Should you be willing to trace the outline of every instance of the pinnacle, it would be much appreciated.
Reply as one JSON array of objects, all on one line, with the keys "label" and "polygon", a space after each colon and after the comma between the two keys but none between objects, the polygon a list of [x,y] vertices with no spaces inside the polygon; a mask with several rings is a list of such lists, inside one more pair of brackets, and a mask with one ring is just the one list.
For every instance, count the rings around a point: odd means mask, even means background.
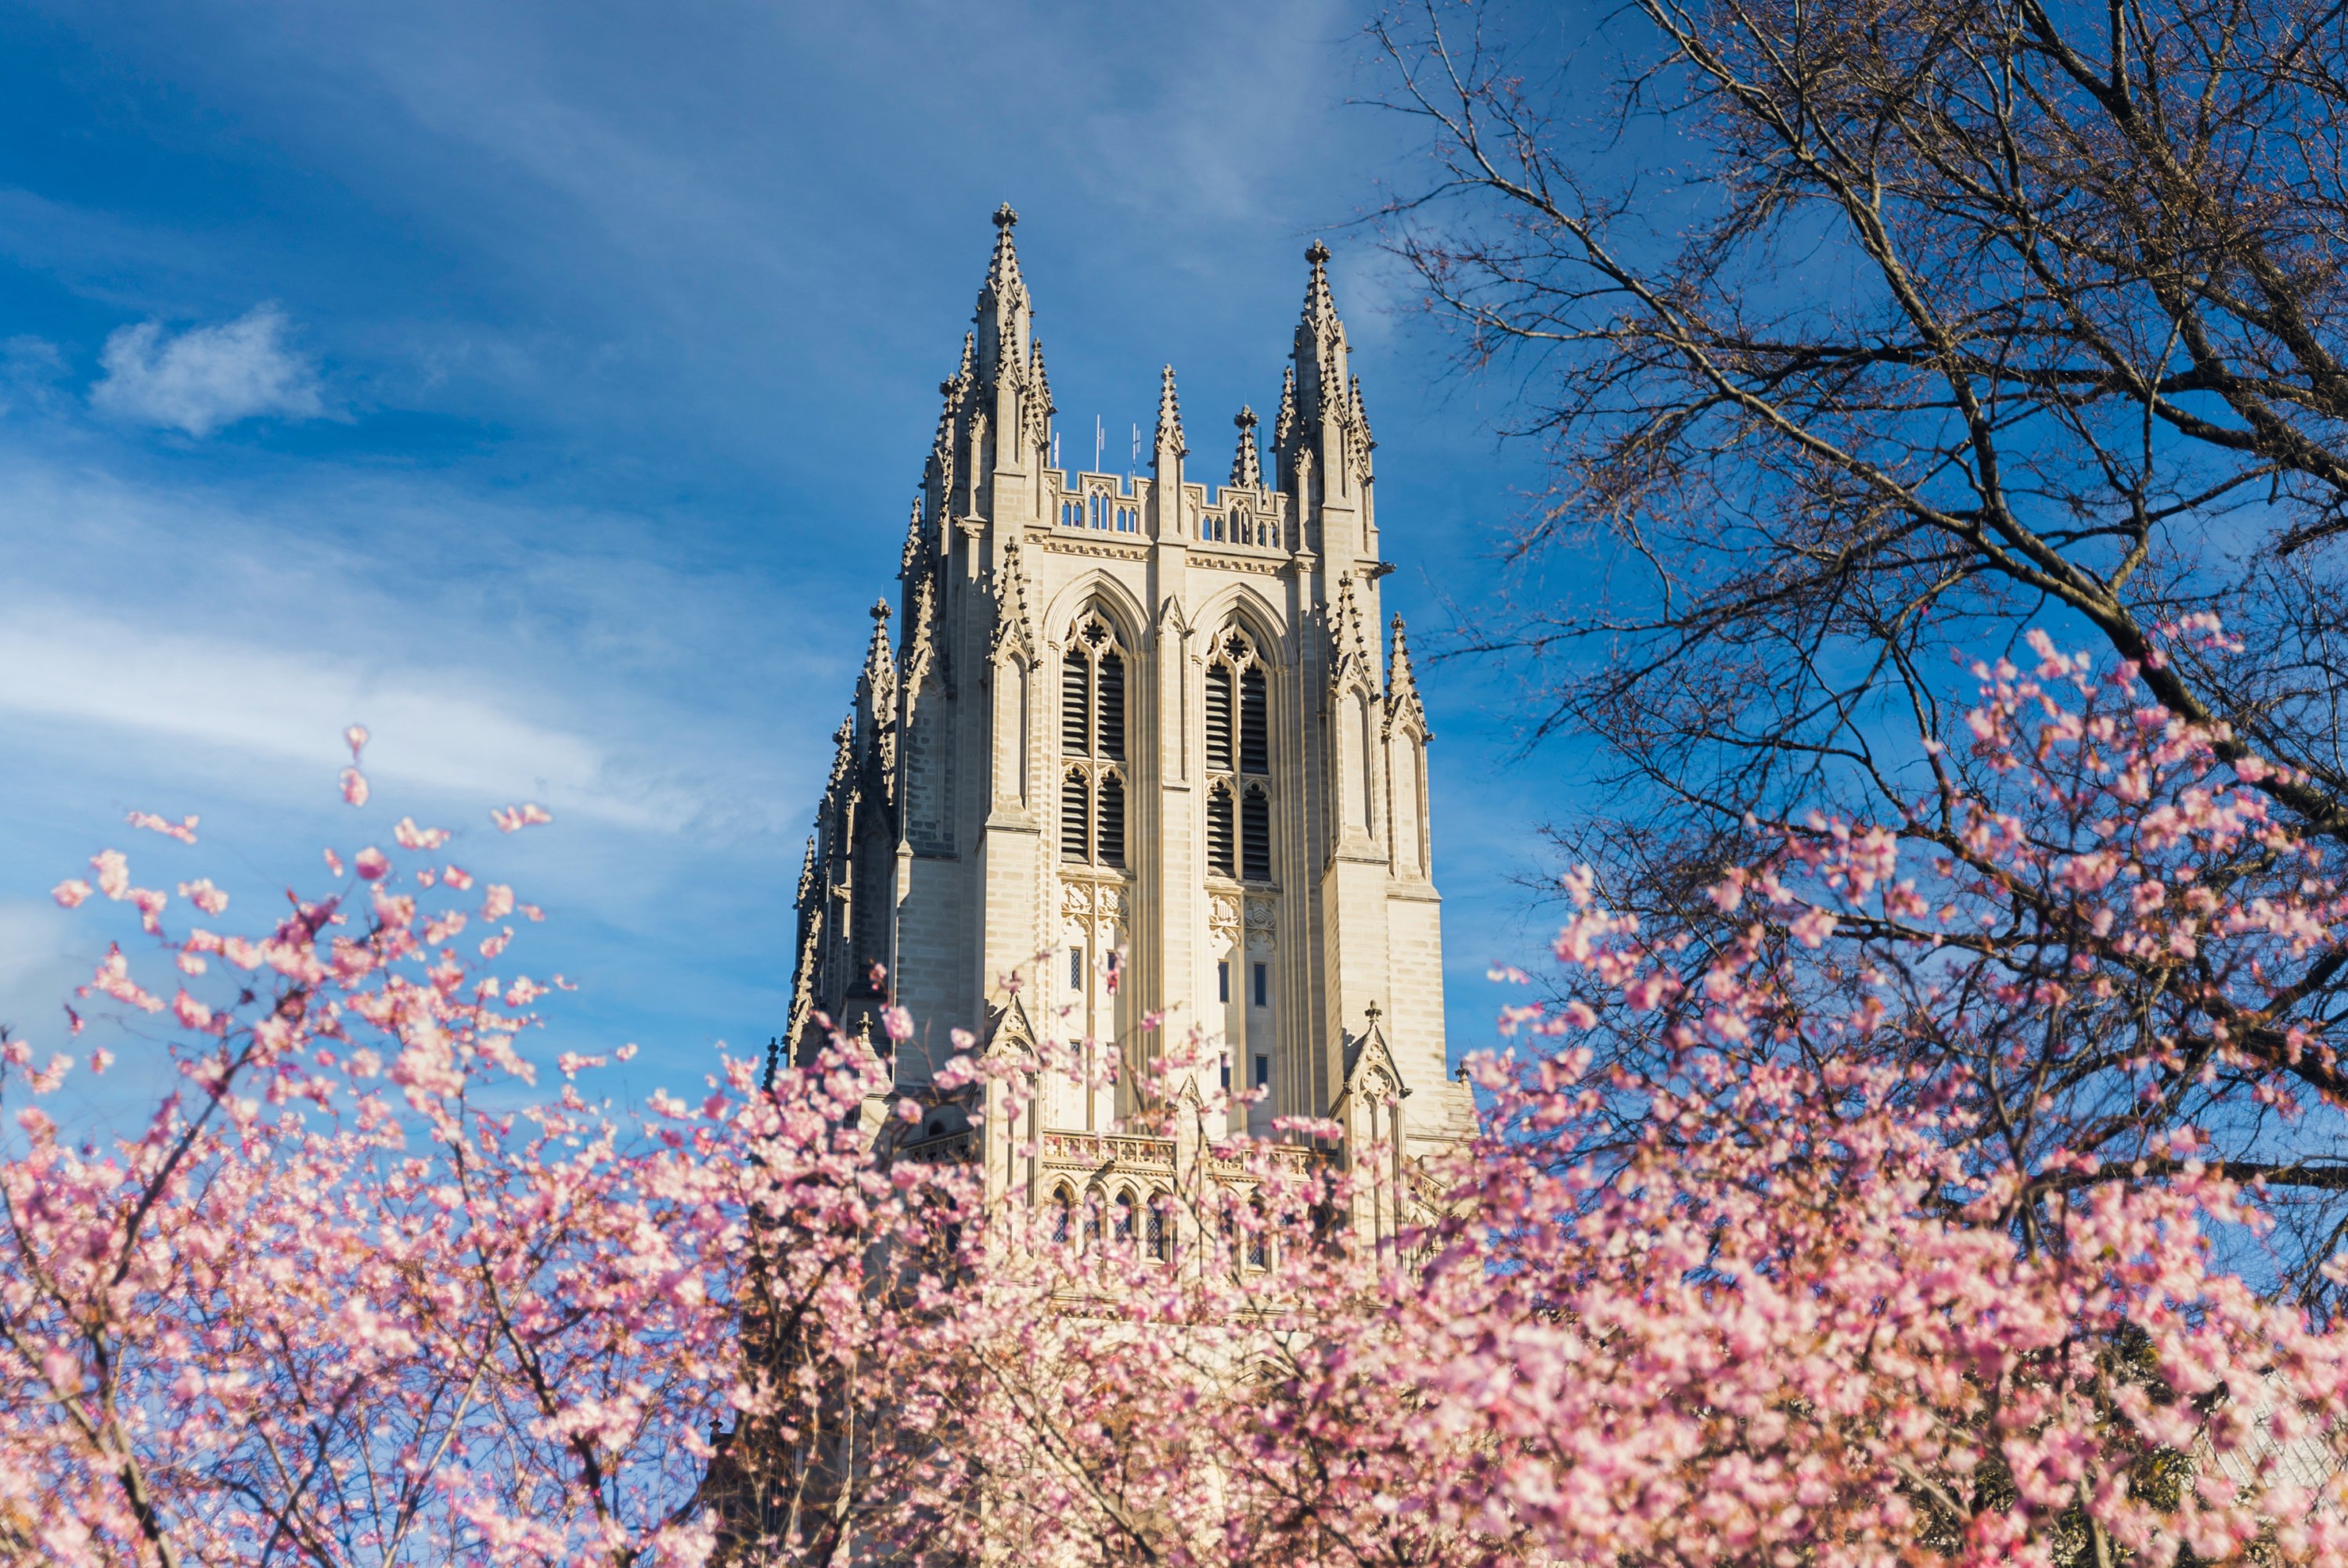
[{"label": "pinnacle", "polygon": [[1259,487],[1262,483],[1262,467],[1255,435],[1258,421],[1251,407],[1244,406],[1233,422],[1241,432],[1234,456],[1231,479],[1231,486]]},{"label": "pinnacle", "polygon": [[1013,240],[1013,231],[1017,220],[1016,212],[1005,202],[994,215],[997,236],[990,261],[983,298],[991,295],[998,309],[1007,306],[1016,299],[1024,302],[1025,292]]},{"label": "pinnacle", "polygon": [[890,619],[891,612],[885,599],[877,599],[869,613],[877,623],[884,623]]},{"label": "pinnacle", "polygon": [[1306,324],[1317,328],[1334,328],[1337,326],[1337,315],[1327,280],[1325,264],[1333,253],[1317,239],[1305,254],[1312,268],[1303,313]]},{"label": "pinnacle", "polygon": [[1176,457],[1187,456],[1187,449],[1181,426],[1174,373],[1169,364],[1163,368],[1157,430],[1157,442],[1160,449],[1170,446]]}]

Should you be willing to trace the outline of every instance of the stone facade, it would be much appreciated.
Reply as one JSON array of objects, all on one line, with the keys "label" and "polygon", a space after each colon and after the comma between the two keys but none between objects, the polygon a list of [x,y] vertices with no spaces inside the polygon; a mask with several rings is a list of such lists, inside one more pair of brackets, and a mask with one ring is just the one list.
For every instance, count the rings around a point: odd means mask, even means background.
[{"label": "stone facade", "polygon": [[[1231,1087],[1262,1083],[1264,1102],[1207,1132],[1267,1132],[1277,1115],[1327,1117],[1413,1161],[1469,1124],[1473,1102],[1447,1074],[1438,898],[1432,875],[1426,724],[1398,616],[1383,641],[1371,431],[1317,243],[1268,449],[1243,408],[1226,480],[1194,478],[1171,367],[1165,372],[1148,477],[1062,471],[1053,466],[1052,398],[1006,207],[905,535],[897,605],[876,604],[871,645],[836,753],[801,877],[791,1041],[804,1054],[833,1022],[850,1036],[886,1041],[874,1016],[894,1001],[917,1022],[891,1063],[899,1092],[922,1099],[958,1029],[989,1050],[1016,1050],[1045,1033],[1119,1063],[1113,1086],[1089,1088],[1072,1074],[1038,1086],[1029,1135],[985,1152],[992,1184],[1043,1202],[1086,1191],[1147,1194],[1171,1170],[1172,1141],[1123,1134],[1140,1062],[1196,1028],[1212,1041]],[[950,1103],[928,1119],[932,1137],[976,1156],[982,1142]]]}]

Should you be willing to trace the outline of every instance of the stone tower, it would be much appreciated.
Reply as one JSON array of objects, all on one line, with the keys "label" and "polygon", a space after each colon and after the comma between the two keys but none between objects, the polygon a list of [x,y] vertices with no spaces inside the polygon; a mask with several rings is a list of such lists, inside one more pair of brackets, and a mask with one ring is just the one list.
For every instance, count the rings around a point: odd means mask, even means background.
[{"label": "stone tower", "polygon": [[[1195,1028],[1213,1041],[1229,1084],[1266,1090],[1223,1133],[1286,1115],[1334,1117],[1356,1142],[1375,1132],[1406,1160],[1460,1132],[1473,1112],[1467,1089],[1447,1077],[1438,897],[1431,873],[1426,721],[1398,617],[1380,637],[1381,557],[1368,421],[1317,243],[1267,450],[1243,408],[1227,475],[1215,483],[1191,457],[1171,366],[1163,374],[1148,474],[1068,472],[1053,466],[1052,395],[1005,206],[961,361],[951,379],[903,544],[897,605],[876,603],[870,647],[837,748],[798,888],[798,946],[790,1039],[805,1052],[831,1022],[889,1049],[874,1015],[893,1001],[917,1024],[891,1063],[898,1092],[922,1097],[962,1029],[984,1050],[1014,1050],[1046,1032],[1130,1067]],[[1148,1187],[1151,1140],[1105,1138],[1128,1111],[1136,1073],[1095,1089],[1070,1076],[1037,1086],[1032,1137],[987,1153],[991,1185],[1040,1198]],[[944,1105],[924,1131],[977,1152],[964,1114]]]}]

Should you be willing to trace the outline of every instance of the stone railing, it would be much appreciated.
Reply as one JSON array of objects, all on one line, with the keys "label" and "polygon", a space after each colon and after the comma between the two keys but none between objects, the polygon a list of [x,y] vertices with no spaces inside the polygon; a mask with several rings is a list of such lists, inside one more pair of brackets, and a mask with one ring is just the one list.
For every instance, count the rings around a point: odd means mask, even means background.
[{"label": "stone railing", "polygon": [[902,1145],[898,1152],[898,1156],[915,1163],[936,1163],[964,1161],[975,1153],[975,1137],[973,1129],[963,1130]]},{"label": "stone railing", "polygon": [[1042,1134],[1043,1160],[1049,1164],[1094,1170],[1114,1165],[1118,1168],[1171,1173],[1175,1161],[1175,1145],[1173,1140],[1143,1136],[1066,1131],[1047,1131]]}]

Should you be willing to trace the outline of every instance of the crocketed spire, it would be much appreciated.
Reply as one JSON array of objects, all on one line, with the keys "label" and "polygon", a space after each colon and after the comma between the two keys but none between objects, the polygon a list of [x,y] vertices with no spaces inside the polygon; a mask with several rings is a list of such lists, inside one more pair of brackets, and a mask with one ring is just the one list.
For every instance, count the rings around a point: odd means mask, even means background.
[{"label": "crocketed spire", "polygon": [[1342,332],[1324,269],[1333,253],[1317,239],[1305,252],[1311,269],[1303,311],[1303,326],[1322,332]]},{"label": "crocketed spire", "polygon": [[888,631],[891,610],[884,599],[876,600],[870,612],[875,626],[869,644],[867,661],[862,672],[860,697],[867,708],[866,719],[877,724],[889,713],[894,694],[895,663]]},{"label": "crocketed spire", "polygon": [[1386,709],[1390,724],[1400,723],[1415,726],[1424,738],[1433,738],[1426,728],[1425,710],[1416,682],[1415,672],[1406,641],[1403,617],[1397,612],[1391,620],[1391,641],[1387,667]]},{"label": "crocketed spire", "polygon": [[1009,306],[1015,300],[1022,304],[1026,303],[1026,292],[1019,268],[1012,234],[1018,216],[1007,202],[998,208],[992,220],[998,230],[982,296],[983,311],[990,300],[999,308]]},{"label": "crocketed spire", "polygon": [[[1293,359],[1299,399],[1295,413],[1307,435],[1324,418],[1345,419],[1349,411],[1347,384],[1347,343],[1330,290],[1325,268],[1331,252],[1317,240],[1305,253],[1311,269],[1303,307],[1295,335]],[[1325,466],[1332,455],[1324,452],[1321,456]]]},{"label": "crocketed spire", "polygon": [[1162,372],[1161,395],[1158,416],[1156,441],[1159,450],[1170,448],[1175,456],[1187,456],[1187,448],[1181,426],[1174,373],[1169,364]]},{"label": "crocketed spire", "polygon": [[1048,442],[1050,415],[1057,411],[1052,400],[1040,338],[1031,343],[1021,407],[1023,442],[1031,450],[1042,449]]},{"label": "crocketed spire", "polygon": [[1277,412],[1273,441],[1276,452],[1284,449],[1295,427],[1297,415],[1296,401],[1296,380],[1293,362],[1283,368],[1283,384],[1280,405]]},{"label": "crocketed spire", "polygon": [[1255,434],[1257,420],[1251,407],[1244,406],[1233,421],[1240,431],[1231,475],[1231,484],[1235,487],[1260,487],[1262,484],[1262,466]]},{"label": "crocketed spire", "polygon": [[906,535],[901,552],[900,581],[910,580],[923,573],[928,569],[930,555],[923,522],[922,500],[918,493],[912,500]]}]

